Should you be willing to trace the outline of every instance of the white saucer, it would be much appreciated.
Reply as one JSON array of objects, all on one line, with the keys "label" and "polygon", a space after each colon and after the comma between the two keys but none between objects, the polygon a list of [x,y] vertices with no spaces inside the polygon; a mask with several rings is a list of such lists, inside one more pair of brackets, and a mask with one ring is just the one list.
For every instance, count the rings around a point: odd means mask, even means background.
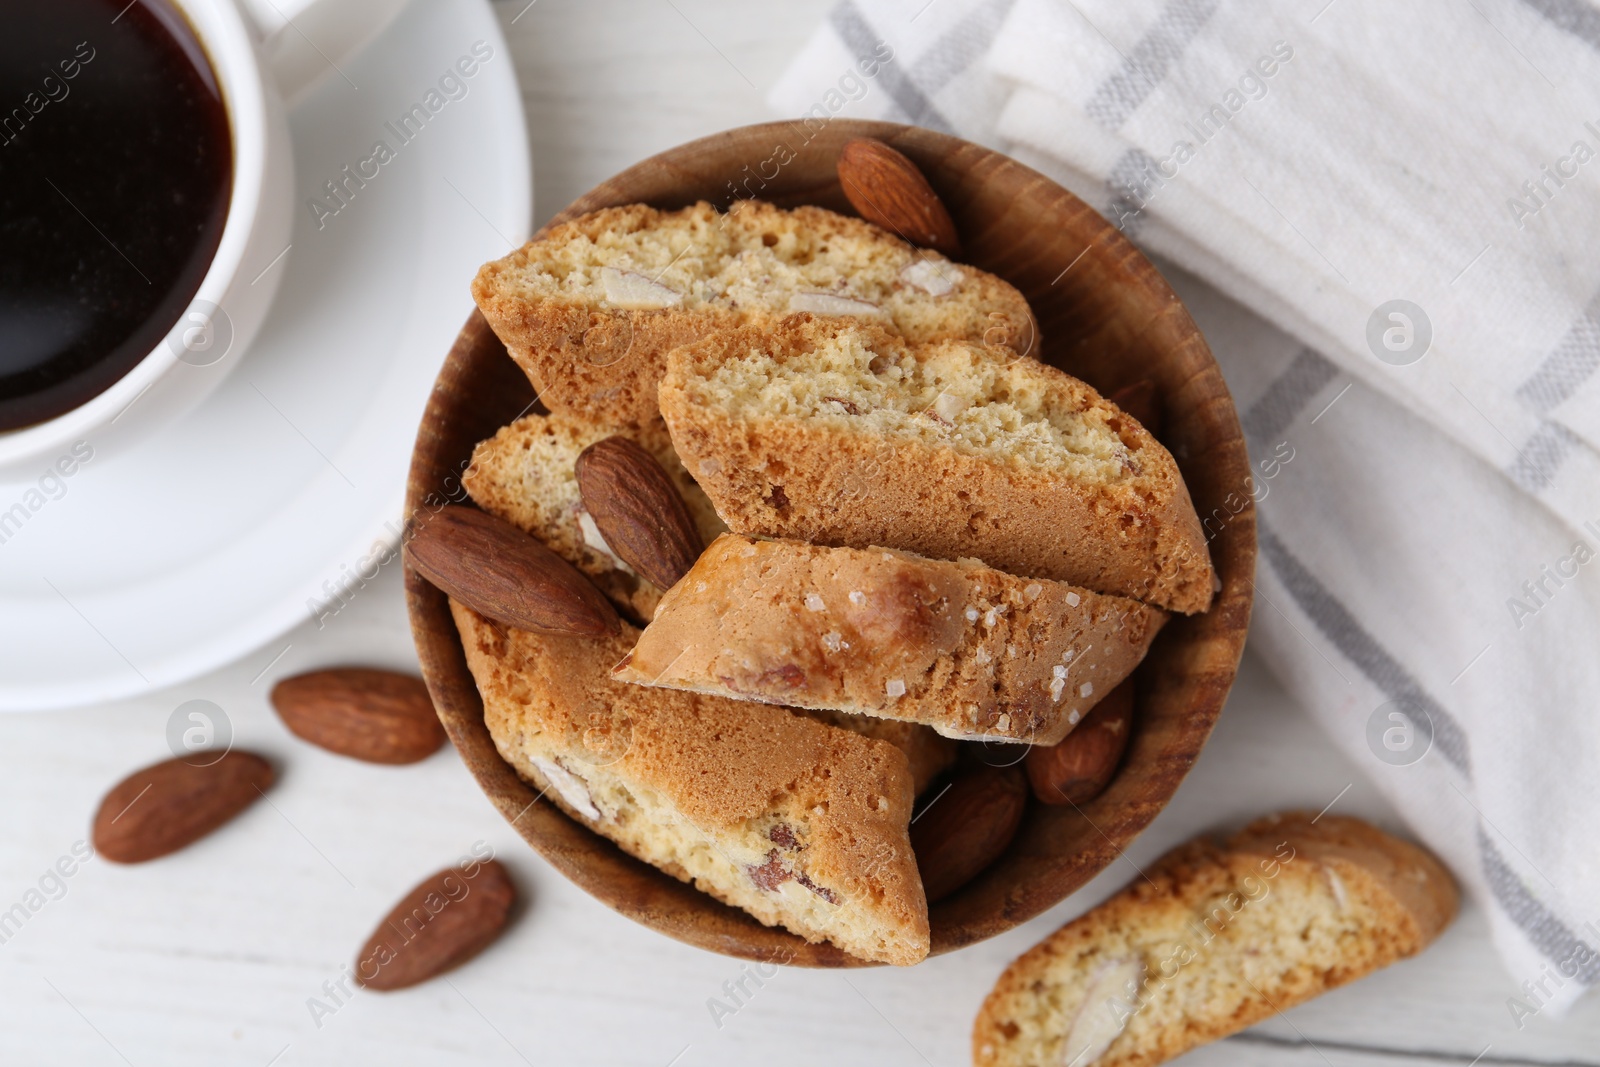
[{"label": "white saucer", "polygon": [[[229,661],[338,602],[329,592],[395,555],[406,471],[418,422],[437,370],[472,306],[467,287],[477,267],[526,239],[532,208],[531,163],[514,64],[488,0],[420,0],[338,76],[329,76],[291,115],[299,209],[290,253],[270,269],[287,271],[267,324],[224,384],[198,411],[121,452],[102,447],[67,479],[6,475],[0,489],[0,710],[39,710],[129,696],[186,680]],[[320,229],[307,200],[370,156],[380,139],[395,153]],[[391,128],[413,106],[445,101],[407,144]],[[462,56],[479,59],[470,79],[454,69]]]}]

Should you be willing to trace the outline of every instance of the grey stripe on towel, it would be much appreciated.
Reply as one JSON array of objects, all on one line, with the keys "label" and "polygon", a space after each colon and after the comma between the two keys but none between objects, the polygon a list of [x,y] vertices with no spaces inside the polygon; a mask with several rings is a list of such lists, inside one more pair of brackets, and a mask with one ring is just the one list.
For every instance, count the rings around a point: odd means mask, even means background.
[{"label": "grey stripe on towel", "polygon": [[[1561,339],[1516,391],[1517,398],[1541,414],[1546,414],[1578,392],[1600,367],[1600,295],[1597,295],[1571,325]],[[1551,486],[1556,473],[1580,441],[1575,434],[1553,421],[1544,420],[1518,451],[1518,459],[1506,467],[1506,474],[1525,492],[1536,493]],[[1594,29],[1596,47],[1600,49],[1600,23]]]},{"label": "grey stripe on towel", "polygon": [[1124,152],[1105,179],[1109,202],[1106,213],[1112,224],[1130,238],[1136,235],[1141,224],[1143,210],[1166,181],[1157,170],[1157,161],[1142,149],[1134,148]]},{"label": "grey stripe on towel", "polygon": [[1260,453],[1279,440],[1313,396],[1337,377],[1337,370],[1334,364],[1314,349],[1302,347],[1288,366],[1246,412],[1241,420],[1250,450]]},{"label": "grey stripe on towel", "polygon": [[1258,514],[1257,531],[1260,548],[1298,606],[1344,657],[1362,670],[1374,684],[1390,698],[1426,712],[1431,721],[1435,745],[1446,759],[1464,775],[1471,776],[1469,741],[1453,715],[1425,691],[1415,678],[1362,626],[1352,613],[1295,557]]},{"label": "grey stripe on towel", "polygon": [[1568,399],[1584,385],[1600,365],[1600,297],[1596,297],[1573,323],[1553,349],[1546,355],[1537,368],[1516,390],[1516,397],[1541,413],[1546,413]]},{"label": "grey stripe on towel", "polygon": [[1579,440],[1574,434],[1563,426],[1552,421],[1543,421],[1538,429],[1524,443],[1515,462],[1506,468],[1507,475],[1523,490],[1530,493],[1537,493],[1553,485],[1553,477]]},{"label": "grey stripe on towel", "polygon": [[1600,10],[1596,10],[1587,0],[1523,0],[1524,4],[1531,8],[1555,26],[1581,39],[1595,49],[1600,51]]},{"label": "grey stripe on towel", "polygon": [[991,0],[973,10],[957,23],[944,31],[916,60],[914,78],[918,85],[927,86],[934,95],[987,53],[1016,0]]},{"label": "grey stripe on towel", "polygon": [[[910,123],[946,133],[955,133],[953,128],[898,62],[882,64],[876,77],[890,97],[906,114]],[[830,13],[829,22],[847,48],[860,59],[872,56],[881,39],[868,23],[853,0],[843,0]]]},{"label": "grey stripe on towel", "polygon": [[1181,55],[1218,7],[1218,0],[1172,0],[1123,60],[1118,70],[1101,84],[1085,105],[1085,112],[1100,125],[1113,132],[1120,128],[1147,97],[1152,89],[1165,78],[1171,66]]},{"label": "grey stripe on towel", "polygon": [[[1509,865],[1480,825],[1476,834],[1484,873],[1493,895],[1515,924],[1523,930],[1532,944],[1557,966],[1571,959],[1577,968],[1575,977],[1586,986],[1600,981],[1600,955],[1594,954],[1590,946],[1566,927],[1564,923],[1529,891],[1523,881]],[[1577,962],[1578,955],[1584,955],[1584,962]]]}]

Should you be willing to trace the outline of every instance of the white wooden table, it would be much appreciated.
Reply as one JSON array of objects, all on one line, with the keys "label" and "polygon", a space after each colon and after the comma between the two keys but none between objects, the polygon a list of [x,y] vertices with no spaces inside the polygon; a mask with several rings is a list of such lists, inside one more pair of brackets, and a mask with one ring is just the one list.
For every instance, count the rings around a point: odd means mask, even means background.
[{"label": "white wooden table", "polygon": [[[410,667],[414,662],[394,564],[322,630],[307,625],[210,676],[147,698],[74,712],[0,717],[0,802],[8,819],[0,847],[0,913],[21,899],[82,838],[102,790],[133,768],[167,756],[166,719],[181,702],[202,697],[225,709],[240,744],[267,753],[281,768],[280,784],[235,823],[187,851],[144,867],[120,868],[94,858],[60,883],[47,880],[47,901],[0,945],[0,1063],[97,1065],[482,1064],[954,1064],[967,1063],[970,1021],[983,995],[1008,960],[1132,876],[1123,863],[1041,918],[990,942],[906,971],[780,972],[719,1027],[706,1004],[740,973],[740,963],[676,944],[613,914],[559,877],[507,828],[448,749],[415,768],[373,768],[295,742],[272,715],[265,697],[273,679],[323,664],[354,663]],[[524,86],[537,173],[539,221],[600,179],[657,150],[725,127],[769,118],[761,95],[826,10],[823,0],[773,5],[651,0],[630,3],[508,0],[500,6]],[[1519,1033],[1504,1003],[1516,991],[1491,950],[1482,914],[1470,908],[1430,952],[1182,1060],[1193,1065],[1367,1066],[1447,1063],[1600,1064],[1600,1003],[1589,999],[1560,1021],[1535,1018]],[[1396,818],[1288,700],[1259,662],[1249,657],[1214,738],[1174,802],[1128,853],[1138,865],[1196,831],[1288,805],[1323,807],[1346,789],[1335,808],[1397,826]],[[507,936],[449,979],[396,995],[328,993],[366,935],[399,894],[482,839],[512,868],[526,901]]]}]

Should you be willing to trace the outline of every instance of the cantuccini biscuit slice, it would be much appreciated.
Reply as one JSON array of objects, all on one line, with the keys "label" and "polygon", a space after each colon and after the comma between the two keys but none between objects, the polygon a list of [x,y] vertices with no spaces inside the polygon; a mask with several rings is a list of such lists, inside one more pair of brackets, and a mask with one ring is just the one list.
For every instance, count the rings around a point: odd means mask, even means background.
[{"label": "cantuccini biscuit slice", "polygon": [[1033,319],[1020,292],[994,276],[913,246],[865,221],[808,205],[787,211],[759,201],[739,200],[724,214],[705,202],[673,212],[638,204],[604,209],[549,229],[520,249],[481,268],[472,286],[473,297],[491,326],[532,381],[547,407],[613,424],[640,425],[654,417],[667,351],[719,329],[748,323],[760,326],[797,312],[871,320],[917,341],[965,337],[1027,352],[1035,341]]},{"label": "cantuccini biscuit slice", "polygon": [[684,469],[659,418],[632,428],[617,428],[564,414],[533,414],[520,418],[477,446],[462,482],[477,505],[537,538],[590,577],[627,616],[640,623],[650,620],[663,591],[636,573],[614,553],[583,506],[575,471],[576,460],[586,447],[618,433],[635,441],[659,461],[685,502],[707,544],[726,529],[703,492]]},{"label": "cantuccini biscuit slice", "polygon": [[485,724],[503,758],[571,817],[643,860],[770,925],[780,925],[811,941],[827,940],[862,958],[907,966],[927,956],[930,936],[925,898],[907,834],[913,796],[907,757],[894,746],[784,710],[717,697],[621,684],[610,679],[610,669],[638,636],[629,626],[616,638],[593,639],[502,629],[455,601],[450,605],[484,705]]},{"label": "cantuccini biscuit slice", "polygon": [[1048,580],[1017,578],[971,560],[946,563],[892,550],[835,548],[728,534],[718,538],[661,601],[653,621],[615,673],[620,680],[804,707],[827,708],[924,724],[949,737],[993,739],[1047,745],[1060,741],[1093,705],[1133,671],[1164,622],[1165,613],[1141,603]]},{"label": "cantuccini biscuit slice", "polygon": [[770,329],[730,329],[673,352],[660,391],[661,409],[682,460],[734,532],[861,548],[880,545],[942,559],[973,557],[1013,574],[1053,579],[1191,614],[1208,608],[1214,576],[1202,529],[1173,457],[1133,419],[1079,380],[1031,359],[996,358],[1005,351],[963,341],[911,343],[875,325],[796,316]]},{"label": "cantuccini biscuit slice", "polygon": [[1007,967],[978,1014],[973,1035],[974,1063],[981,1067],[1148,1067],[1245,1028],[1276,1013],[1423,950],[1450,923],[1458,908],[1458,891],[1448,871],[1425,851],[1351,817],[1293,813],[1259,820],[1224,843],[1203,839],[1175,848],[1118,894],[1064,927]]}]

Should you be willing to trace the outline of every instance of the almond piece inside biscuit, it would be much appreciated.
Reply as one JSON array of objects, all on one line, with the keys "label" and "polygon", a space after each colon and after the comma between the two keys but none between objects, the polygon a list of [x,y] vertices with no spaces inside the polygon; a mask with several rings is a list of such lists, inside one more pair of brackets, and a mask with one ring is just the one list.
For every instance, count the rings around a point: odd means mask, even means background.
[{"label": "almond piece inside biscuit", "polygon": [[600,271],[606,299],[612,305],[623,310],[653,310],[676,306],[682,302],[683,294],[642,274],[605,266]]},{"label": "almond piece inside biscuit", "polygon": [[828,293],[810,292],[796,292],[789,299],[789,309],[794,312],[805,312],[829,316],[858,316],[881,317],[885,314],[879,306],[870,302]]},{"label": "almond piece inside biscuit", "polygon": [[928,258],[915,260],[900,271],[899,277],[902,281],[934,297],[946,296],[953,291],[960,278],[959,268],[950,263]]},{"label": "almond piece inside biscuit", "polygon": [[534,757],[531,761],[548,782],[572,808],[591,820],[598,820],[601,812],[594,804],[587,787],[582,780],[555,761]]},{"label": "almond piece inside biscuit", "polygon": [[1136,956],[1106,961],[1091,980],[1082,1004],[1068,1034],[1060,1064],[1064,1067],[1087,1067],[1105,1053],[1111,1044],[1121,1033],[1134,1013],[1139,989],[1143,981],[1144,966]]}]

